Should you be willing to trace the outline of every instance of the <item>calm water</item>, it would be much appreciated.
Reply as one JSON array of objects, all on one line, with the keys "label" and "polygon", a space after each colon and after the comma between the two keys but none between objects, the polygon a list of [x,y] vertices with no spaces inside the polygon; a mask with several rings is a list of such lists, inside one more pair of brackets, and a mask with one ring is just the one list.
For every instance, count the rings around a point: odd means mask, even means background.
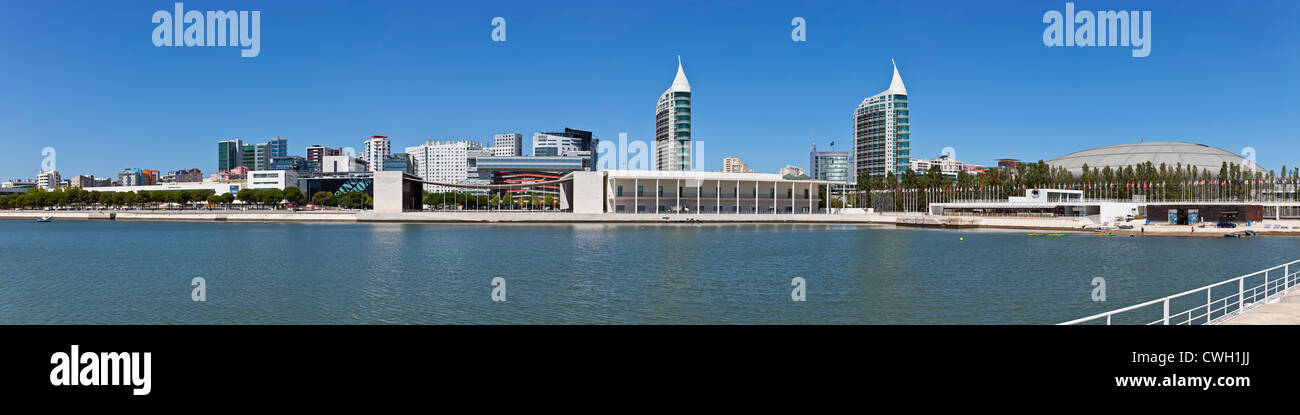
[{"label": "calm water", "polygon": [[[842,225],[506,225],[177,223],[70,221],[39,224],[32,221],[0,220],[0,323],[18,324],[549,323],[851,323],[892,324],[1055,323],[1164,296],[1300,258],[1300,238],[1103,238],[1078,233],[1062,238],[1026,237],[1024,233],[901,229]],[[207,302],[192,302],[190,280],[198,275],[207,279]],[[506,278],[508,302],[494,303],[490,298],[492,277]],[[1107,278],[1107,303],[1090,301],[1094,275]],[[789,300],[793,276],[807,279],[807,302]]]}]

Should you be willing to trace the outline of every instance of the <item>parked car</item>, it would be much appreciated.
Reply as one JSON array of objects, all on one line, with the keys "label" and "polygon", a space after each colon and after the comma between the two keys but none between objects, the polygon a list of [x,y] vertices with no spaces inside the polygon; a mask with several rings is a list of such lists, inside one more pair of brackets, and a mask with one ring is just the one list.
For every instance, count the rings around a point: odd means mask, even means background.
[{"label": "parked car", "polygon": [[1219,228],[1236,228],[1237,224],[1232,222],[1224,221],[1220,221],[1215,225]]}]

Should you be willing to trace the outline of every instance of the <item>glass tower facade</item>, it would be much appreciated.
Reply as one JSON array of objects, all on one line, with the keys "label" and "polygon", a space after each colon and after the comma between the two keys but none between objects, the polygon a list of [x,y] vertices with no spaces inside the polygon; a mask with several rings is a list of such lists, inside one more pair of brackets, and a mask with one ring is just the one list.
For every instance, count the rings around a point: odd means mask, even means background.
[{"label": "glass tower facade", "polygon": [[864,100],[855,110],[853,116],[854,150],[853,155],[856,161],[855,175],[865,172],[875,176],[884,176],[888,173],[903,174],[910,166],[910,142],[908,96],[898,71],[895,66],[890,88]]},{"label": "glass tower facade", "polygon": [[656,109],[656,169],[670,171],[691,171],[691,145],[692,141],[691,126],[691,90],[679,59],[678,71],[673,83],[659,98]]},{"label": "glass tower facade", "polygon": [[218,147],[218,171],[228,171],[242,165],[242,158],[243,146],[241,140],[235,139],[233,140],[220,141]]}]

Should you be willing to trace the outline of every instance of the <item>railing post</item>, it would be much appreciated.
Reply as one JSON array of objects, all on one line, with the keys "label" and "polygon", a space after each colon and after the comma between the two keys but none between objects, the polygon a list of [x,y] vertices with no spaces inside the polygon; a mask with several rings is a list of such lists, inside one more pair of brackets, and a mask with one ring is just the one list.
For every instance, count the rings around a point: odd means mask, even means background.
[{"label": "railing post", "polygon": [[1238,307],[1237,311],[1240,312],[1244,306],[1244,277],[1238,279],[1239,284],[1238,303]]},{"label": "railing post", "polygon": [[1209,324],[1212,320],[1212,288],[1207,288],[1207,310],[1206,315],[1207,313],[1207,323],[1205,324]]},{"label": "railing post", "polygon": [[1170,298],[1166,297],[1163,302],[1163,325],[1169,325],[1169,299]]}]

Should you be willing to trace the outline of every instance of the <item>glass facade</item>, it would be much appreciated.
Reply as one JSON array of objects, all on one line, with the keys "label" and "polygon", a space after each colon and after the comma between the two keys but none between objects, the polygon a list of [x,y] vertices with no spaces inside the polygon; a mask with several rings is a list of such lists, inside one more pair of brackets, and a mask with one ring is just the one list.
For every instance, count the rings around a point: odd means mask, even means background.
[{"label": "glass facade", "polygon": [[883,176],[891,172],[897,175],[905,172],[910,164],[910,117],[907,107],[907,95],[883,93],[863,101],[854,113],[854,156],[857,160],[856,173],[866,172],[874,176]]}]

